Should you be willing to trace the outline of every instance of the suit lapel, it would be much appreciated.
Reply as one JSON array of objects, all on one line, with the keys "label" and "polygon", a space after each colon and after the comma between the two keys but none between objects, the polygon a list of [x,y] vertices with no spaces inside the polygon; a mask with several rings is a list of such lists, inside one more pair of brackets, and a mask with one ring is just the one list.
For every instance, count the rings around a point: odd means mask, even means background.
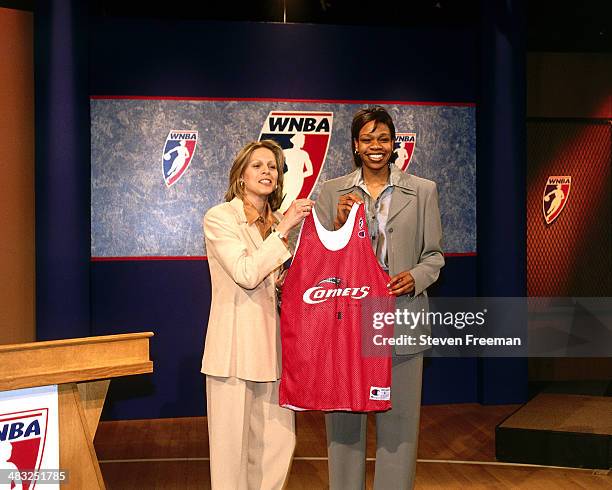
[{"label": "suit lapel", "polygon": [[356,182],[359,181],[361,169],[358,168],[349,174],[345,175],[345,176],[338,179],[338,184],[337,189],[339,193],[344,194],[349,192],[356,187]]},{"label": "suit lapel", "polygon": [[257,248],[259,248],[263,242],[263,238],[262,238],[256,225],[254,224],[250,225],[245,221],[245,226],[248,232],[250,237]]},{"label": "suit lapel", "polygon": [[360,195],[364,195],[362,189],[358,187],[357,182],[359,181],[361,169],[359,168],[353,172],[341,178],[338,184],[337,190],[336,190],[338,198],[341,196],[349,193],[356,192]]},{"label": "suit lapel", "polygon": [[398,214],[412,201],[415,195],[413,191],[408,190],[404,188],[398,187],[396,191],[392,194],[388,217],[387,222],[390,223],[393,219]]},{"label": "suit lapel", "polygon": [[245,229],[253,244],[257,248],[259,248],[263,242],[261,235],[255,224],[249,226],[244,210],[244,205],[242,201],[238,198],[233,198],[230,204],[236,213],[241,227]]},{"label": "suit lapel", "polygon": [[401,212],[416,196],[416,191],[411,182],[410,175],[403,173],[400,169],[394,170],[394,175],[392,176],[392,180],[396,188],[392,195],[390,207],[387,222],[390,223],[397,214]]}]

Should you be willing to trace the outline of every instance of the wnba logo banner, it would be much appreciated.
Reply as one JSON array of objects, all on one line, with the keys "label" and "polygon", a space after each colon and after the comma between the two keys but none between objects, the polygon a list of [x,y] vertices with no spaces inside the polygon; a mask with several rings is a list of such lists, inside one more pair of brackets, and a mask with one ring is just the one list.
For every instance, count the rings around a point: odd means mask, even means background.
[{"label": "wnba logo banner", "polygon": [[543,196],[543,213],[547,225],[552,223],[560,214],[566,205],[569,195],[571,187],[571,176],[549,176],[544,189]]},{"label": "wnba logo banner", "polygon": [[259,140],[274,139],[283,149],[285,160],[285,168],[278,170],[284,172],[283,192],[284,196],[280,209],[283,213],[296,198],[305,198],[310,197],[324,164],[329,144],[333,120],[333,112],[271,111],[264,122],[260,135]]},{"label": "wnba logo banner", "polygon": [[[12,472],[20,472],[25,475],[35,472],[53,470],[57,471],[59,467],[59,443],[58,420],[57,386],[47,386],[0,393],[0,467],[3,479],[1,483],[6,483],[5,478]],[[36,480],[30,481],[24,479],[21,482],[23,490],[35,488]],[[59,484],[56,485],[46,481],[45,488],[59,488]]]},{"label": "wnba logo banner", "polygon": [[396,155],[395,163],[402,171],[406,171],[412,159],[416,141],[416,133],[412,132],[413,133],[396,133],[394,145],[394,152]]},{"label": "wnba logo banner", "polygon": [[168,188],[175,183],[182,177],[193,157],[197,143],[198,137],[198,131],[172,130],[168,134],[164,146],[162,160],[162,170],[165,183]]},{"label": "wnba logo banner", "polygon": [[[237,99],[192,100],[94,97],[91,102],[91,260],[127,257],[199,257],[207,256],[201,234],[201,219],[206,211],[220,202],[227,188],[227,176],[234,157],[248,141],[274,139],[283,148],[286,164],[282,167],[284,181],[281,211],[285,211],[293,200],[317,195],[323,180],[346,174],[351,169],[350,124],[359,104],[328,101],[247,100]],[[442,111],[436,106],[402,104],[387,104],[399,132],[391,143],[395,165],[403,171],[426,175],[437,183],[441,194],[442,220],[448,252],[470,252],[476,249],[475,177],[476,173],[475,108],[468,106],[447,107]],[[463,200],[459,207],[444,198],[451,187]],[[418,134],[419,153],[415,148]]]}]

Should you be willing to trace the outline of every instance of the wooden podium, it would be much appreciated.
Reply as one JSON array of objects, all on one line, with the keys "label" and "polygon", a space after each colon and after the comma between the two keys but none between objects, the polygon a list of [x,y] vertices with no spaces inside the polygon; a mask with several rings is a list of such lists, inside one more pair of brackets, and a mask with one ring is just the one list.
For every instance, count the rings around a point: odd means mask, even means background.
[{"label": "wooden podium", "polygon": [[104,483],[93,444],[94,437],[110,382],[109,378],[153,372],[153,364],[149,358],[149,338],[153,336],[152,332],[137,333],[7,345],[0,345],[0,391],[51,385],[58,385],[59,434],[60,448],[60,468],[69,471],[69,482],[62,488],[86,489],[105,489]]}]

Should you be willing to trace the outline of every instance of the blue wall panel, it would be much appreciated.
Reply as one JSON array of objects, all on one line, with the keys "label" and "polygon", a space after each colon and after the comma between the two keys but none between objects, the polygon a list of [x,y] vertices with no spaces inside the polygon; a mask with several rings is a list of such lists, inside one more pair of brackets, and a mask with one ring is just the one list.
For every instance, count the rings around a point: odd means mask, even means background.
[{"label": "blue wall panel", "polygon": [[210,279],[207,261],[187,261],[135,261],[95,262],[91,264],[93,335],[103,335],[147,331],[152,331],[156,334],[150,340],[150,351],[154,366],[154,374],[128,377],[113,380],[103,415],[107,419],[150,418],[200,415],[204,413],[204,386],[200,368],[210,301]]},{"label": "blue wall panel", "polygon": [[295,24],[199,22],[103,19],[92,23],[90,30],[90,95],[168,96],[189,97],[323,99],[382,100],[445,102],[475,102],[477,97],[477,47],[478,34],[476,30],[413,29],[390,27],[343,26]]}]

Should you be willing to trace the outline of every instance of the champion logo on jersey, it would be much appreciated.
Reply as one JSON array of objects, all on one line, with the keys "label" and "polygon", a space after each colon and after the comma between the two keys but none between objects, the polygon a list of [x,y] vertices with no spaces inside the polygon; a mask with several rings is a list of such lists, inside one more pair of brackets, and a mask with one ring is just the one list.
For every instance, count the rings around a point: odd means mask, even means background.
[{"label": "champion logo on jersey", "polygon": [[406,171],[412,159],[416,141],[416,133],[413,132],[409,133],[396,133],[394,145],[394,153],[396,154],[395,165],[403,171]]},{"label": "champion logo on jersey", "polygon": [[193,158],[198,139],[198,131],[188,130],[171,130],[168,134],[165,142],[162,154],[162,170],[165,183],[168,188],[176,183],[184,174]]},{"label": "champion logo on jersey", "polygon": [[279,210],[284,213],[295,199],[310,197],[324,164],[329,144],[332,129],[333,117],[333,112],[287,111],[271,111],[264,122],[260,135],[259,140],[270,139],[275,140],[283,149],[285,159],[283,189],[284,197]]},{"label": "champion logo on jersey", "polygon": [[333,297],[345,297],[357,300],[360,300],[364,298],[370,293],[370,286],[352,287],[340,287],[341,279],[335,277],[333,278],[327,278],[318,282],[317,285],[306,290],[303,294],[303,301],[308,304],[316,304],[324,302]]},{"label": "champion logo on jersey", "polygon": [[[46,438],[48,411],[46,407],[40,409],[0,414],[0,460],[3,464],[2,468],[25,471],[38,471],[42,462]],[[23,480],[24,488],[28,488],[25,484],[33,488],[34,483]]]},{"label": "champion logo on jersey", "polygon": [[571,187],[571,176],[549,176],[544,189],[543,198],[543,206],[542,208],[545,220],[547,225],[551,224],[560,214],[566,205],[569,195]]},{"label": "champion logo on jersey", "polygon": [[370,386],[370,394],[369,396],[370,400],[390,400],[390,387],[384,387]]}]

